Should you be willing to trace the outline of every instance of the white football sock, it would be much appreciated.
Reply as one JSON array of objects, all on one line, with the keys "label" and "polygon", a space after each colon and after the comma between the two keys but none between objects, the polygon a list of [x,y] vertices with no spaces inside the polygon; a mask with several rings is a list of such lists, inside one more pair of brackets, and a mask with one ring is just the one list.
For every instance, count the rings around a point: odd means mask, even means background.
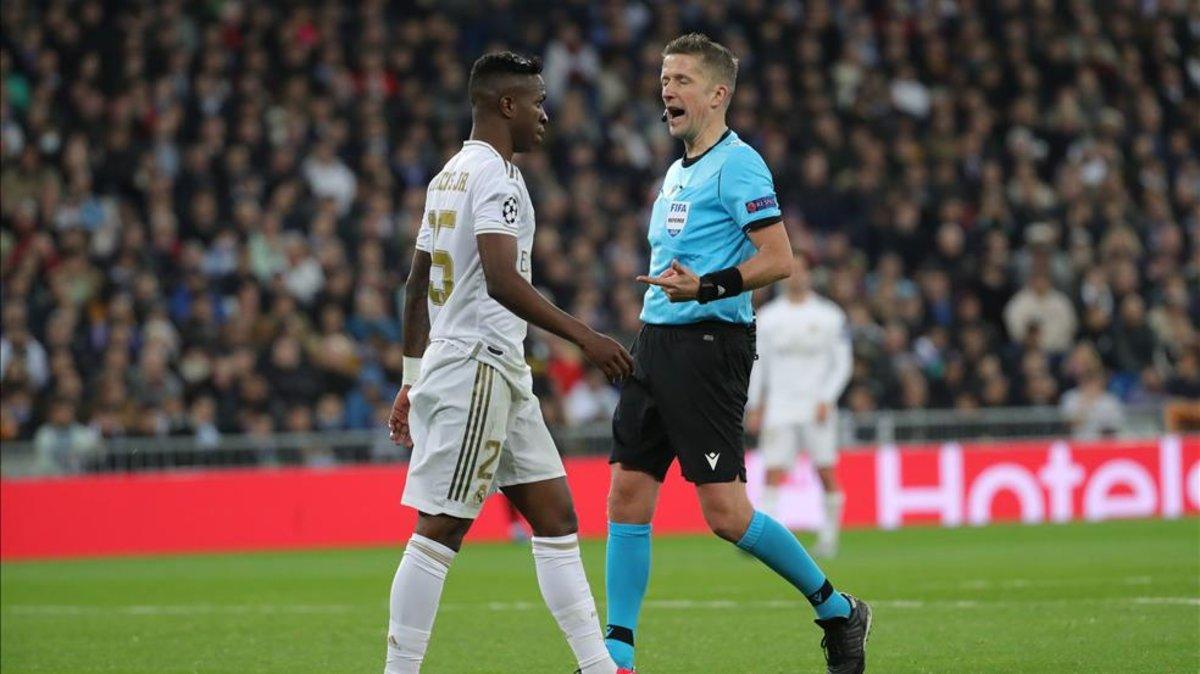
[{"label": "white football sock", "polygon": [[820,533],[821,538],[832,544],[837,544],[845,499],[844,491],[827,492],[824,497],[825,509],[825,515],[824,524]]},{"label": "white football sock", "polygon": [[764,484],[760,509],[763,513],[776,519],[782,519],[776,511],[779,497],[780,488],[774,485]]},{"label": "white football sock", "polygon": [[580,556],[577,535],[571,535],[556,537],[532,537],[532,546],[538,580],[544,600],[563,632],[583,674],[615,674],[616,666],[611,659],[605,646],[593,598]]},{"label": "white football sock", "polygon": [[396,573],[391,587],[387,655],[384,674],[418,674],[425,655],[448,569],[456,554],[453,550],[435,541],[414,533],[410,539]]}]

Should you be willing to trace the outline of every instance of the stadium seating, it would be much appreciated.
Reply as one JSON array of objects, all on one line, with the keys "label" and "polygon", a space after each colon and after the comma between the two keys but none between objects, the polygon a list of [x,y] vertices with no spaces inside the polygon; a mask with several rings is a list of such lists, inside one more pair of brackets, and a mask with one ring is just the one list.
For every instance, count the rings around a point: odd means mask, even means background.
[{"label": "stadium seating", "polygon": [[[627,341],[637,329],[642,289],[632,278],[647,265],[643,227],[661,170],[680,152],[659,123],[658,48],[683,30],[705,30],[744,57],[731,122],[764,156],[774,172],[792,239],[818,258],[820,287],[851,316],[856,369],[842,404],[854,410],[1088,404],[1102,396],[1114,406],[1200,396],[1200,59],[1200,36],[1184,2],[1002,2],[604,3],[441,3],[413,12],[409,3],[239,3],[208,3],[196,14],[181,4],[5,1],[0,39],[0,273],[3,279],[0,439],[31,439],[40,431],[67,434],[83,447],[100,437],[353,429],[381,425],[401,377],[398,308],[426,182],[470,130],[464,88],[469,59],[488,48],[511,48],[544,56],[552,131],[545,151],[520,158],[538,210],[534,279],[560,305]],[[534,333],[529,350],[550,422],[575,425],[606,416],[613,400],[567,345]]]}]

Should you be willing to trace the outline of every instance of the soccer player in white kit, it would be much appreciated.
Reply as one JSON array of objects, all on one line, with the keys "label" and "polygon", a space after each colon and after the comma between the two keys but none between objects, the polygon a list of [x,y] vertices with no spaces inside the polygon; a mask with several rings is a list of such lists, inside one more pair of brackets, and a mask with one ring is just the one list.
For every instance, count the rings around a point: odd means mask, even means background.
[{"label": "soccer player in white kit", "polygon": [[845,314],[838,305],[811,290],[810,260],[804,252],[795,253],[795,269],[786,282],[786,294],[765,304],[758,314],[758,358],[752,372],[748,398],[747,427],[757,434],[766,471],[762,510],[776,516],[779,489],[787,477],[801,448],[807,452],[817,472],[824,492],[825,515],[813,553],[828,557],[836,554],[844,497],[835,475],[837,456],[837,401],[851,376],[852,352]]},{"label": "soccer player in white kit", "polygon": [[[632,359],[622,346],[549,303],[530,283],[535,216],[521,172],[511,162],[513,153],[529,151],[541,142],[548,119],[544,111],[545,89],[538,60],[506,52],[484,55],[473,65],[469,86],[473,117],[471,137],[430,183],[406,292],[404,331],[404,378],[389,424],[393,440],[413,448],[402,503],[419,511],[415,532],[410,539],[392,584],[385,674],[418,673],[426,652],[446,575],[468,529],[490,494],[500,488],[531,525],[533,554],[542,597],[564,633],[583,674],[618,673],[604,645],[593,598],[579,554],[576,517],[561,460],[542,416],[522,347],[529,321],[578,345],[586,357],[614,382],[632,373]],[[477,659],[485,650],[474,643],[460,651],[464,659]]]}]

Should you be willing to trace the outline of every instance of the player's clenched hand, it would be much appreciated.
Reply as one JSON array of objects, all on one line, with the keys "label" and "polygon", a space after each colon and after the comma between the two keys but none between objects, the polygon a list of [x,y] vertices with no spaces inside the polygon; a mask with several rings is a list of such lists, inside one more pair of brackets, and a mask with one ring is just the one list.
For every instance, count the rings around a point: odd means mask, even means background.
[{"label": "player's clenched hand", "polygon": [[655,277],[640,275],[636,277],[637,281],[661,287],[671,302],[680,302],[696,300],[700,286],[699,276],[679,263],[678,260],[673,260],[670,267],[661,274]]},{"label": "player's clenched hand", "polygon": [[408,420],[410,407],[409,394],[410,386],[403,386],[397,394],[389,420],[390,439],[396,444],[400,444],[411,449],[413,445]]},{"label": "player's clenched hand", "polygon": [[632,357],[624,347],[608,336],[592,331],[579,345],[587,359],[602,370],[608,379],[613,382],[619,381],[631,375],[633,371],[634,363]]}]

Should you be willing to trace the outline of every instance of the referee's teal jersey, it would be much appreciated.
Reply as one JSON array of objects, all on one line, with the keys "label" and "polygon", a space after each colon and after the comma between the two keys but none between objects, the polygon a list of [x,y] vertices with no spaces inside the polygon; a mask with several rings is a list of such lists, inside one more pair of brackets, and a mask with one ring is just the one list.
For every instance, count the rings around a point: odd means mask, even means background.
[{"label": "referee's teal jersey", "polygon": [[[649,275],[656,276],[667,270],[674,258],[699,276],[738,265],[754,255],[755,247],[747,235],[752,230],[779,222],[782,218],[770,171],[758,153],[729,129],[715,145],[699,157],[677,160],[668,170],[653,207],[648,234],[651,251]],[[641,319],[645,324],[676,325],[709,320],[746,324],[753,323],[754,317],[750,292],[703,304],[694,301],[671,303],[662,288],[652,285],[646,291]]]}]

